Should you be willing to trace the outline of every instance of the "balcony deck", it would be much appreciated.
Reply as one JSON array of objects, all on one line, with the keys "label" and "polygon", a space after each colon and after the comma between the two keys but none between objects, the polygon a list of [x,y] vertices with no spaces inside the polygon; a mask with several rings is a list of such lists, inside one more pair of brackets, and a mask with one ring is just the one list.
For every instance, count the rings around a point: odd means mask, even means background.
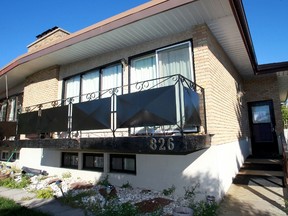
[{"label": "balcony deck", "polygon": [[[0,146],[7,146],[21,148],[47,148],[77,150],[85,150],[101,152],[116,152],[162,154],[187,154],[210,146],[210,137],[206,132],[205,100],[204,89],[179,74],[158,79],[148,80],[99,92],[95,92],[75,98],[70,98],[24,108],[22,113],[18,115],[17,135],[18,139],[14,141],[2,140]],[[76,104],[72,101],[81,101]],[[3,137],[8,136],[3,133]]]}]

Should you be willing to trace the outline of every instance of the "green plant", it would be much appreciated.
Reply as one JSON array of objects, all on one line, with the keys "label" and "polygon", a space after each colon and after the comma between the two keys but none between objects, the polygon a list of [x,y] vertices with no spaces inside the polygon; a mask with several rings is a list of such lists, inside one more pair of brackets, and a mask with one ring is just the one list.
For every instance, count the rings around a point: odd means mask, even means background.
[{"label": "green plant", "polygon": [[87,191],[84,191],[77,194],[76,195],[74,194],[70,191],[64,196],[60,198],[61,202],[70,206],[73,207],[85,208],[87,205],[89,208],[89,203],[85,205],[82,198],[89,197],[96,195],[96,191],[90,190]]},{"label": "green plant", "polygon": [[193,209],[193,216],[216,216],[217,214],[217,210],[219,206],[218,205],[216,202],[212,202],[208,203],[208,202],[201,200],[203,201],[194,202],[189,204],[189,207]]},{"label": "green plant", "polygon": [[131,184],[127,181],[128,182],[124,184],[120,187],[122,188],[131,189],[133,188]]},{"label": "green plant", "polygon": [[286,128],[288,128],[288,108],[285,106],[281,106],[282,117],[283,119],[285,129]]},{"label": "green plant", "polygon": [[184,188],[185,191],[184,196],[185,199],[194,200],[196,192],[197,187],[199,187],[199,183],[196,184],[191,186],[185,187]]},{"label": "green plant", "polygon": [[122,216],[134,216],[139,215],[139,211],[138,210],[135,206],[130,203],[125,203],[121,204],[110,204],[106,206],[106,207],[102,209],[102,211],[97,213],[97,215],[102,216],[115,216],[113,215]]},{"label": "green plant", "polygon": [[172,195],[175,191],[176,189],[174,185],[173,185],[169,188],[165,189],[162,191],[163,195],[167,196]]},{"label": "green plant", "polygon": [[66,172],[62,173],[62,178],[65,178],[63,179],[67,178],[71,178],[71,176],[72,176],[70,172]]},{"label": "green plant", "polygon": [[19,189],[27,187],[30,183],[30,178],[26,176],[22,176],[21,181],[18,182],[14,180],[15,179],[11,177],[1,180],[0,181],[0,186],[14,189],[15,188]]},{"label": "green plant", "polygon": [[48,188],[44,189],[38,190],[36,192],[36,197],[42,199],[48,199],[53,198],[53,193],[52,189]]},{"label": "green plant", "polygon": [[112,184],[109,182],[109,175],[106,175],[103,179],[98,182],[97,185],[99,185],[107,187]]}]

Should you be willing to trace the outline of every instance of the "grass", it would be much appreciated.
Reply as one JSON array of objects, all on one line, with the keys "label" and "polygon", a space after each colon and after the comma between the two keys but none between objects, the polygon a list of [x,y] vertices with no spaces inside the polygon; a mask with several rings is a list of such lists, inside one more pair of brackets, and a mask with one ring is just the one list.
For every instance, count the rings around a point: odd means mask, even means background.
[{"label": "grass", "polygon": [[49,216],[49,214],[40,212],[32,209],[29,209],[18,204],[12,200],[6,198],[0,197],[0,215],[3,216],[24,216]]}]

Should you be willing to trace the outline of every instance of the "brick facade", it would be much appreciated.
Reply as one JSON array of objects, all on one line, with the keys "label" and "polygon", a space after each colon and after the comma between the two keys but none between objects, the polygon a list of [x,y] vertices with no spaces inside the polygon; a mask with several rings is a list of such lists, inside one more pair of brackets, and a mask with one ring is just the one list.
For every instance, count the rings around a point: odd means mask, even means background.
[{"label": "brick facade", "polygon": [[239,88],[242,84],[242,80],[235,68],[223,50],[217,42],[206,26],[199,26],[193,35],[194,49],[194,59],[196,79],[197,84],[205,88],[206,109],[207,117],[207,125],[208,133],[213,134],[212,140],[212,144],[222,144],[232,142],[245,137],[247,135],[244,128],[248,127],[247,123],[241,119],[246,117],[246,112],[238,97]]},{"label": "brick facade", "polygon": [[[39,72],[27,78],[25,85],[24,96],[24,107],[49,101],[59,99],[58,93],[61,89],[58,90],[58,76],[60,81],[67,77],[123,58],[127,59],[131,56],[185,40],[192,39],[193,43],[193,49],[196,83],[205,89],[206,110],[207,120],[207,130],[209,134],[213,134],[212,140],[212,144],[222,144],[232,142],[246,138],[249,134],[249,129],[247,107],[245,100],[250,101],[252,97],[261,100],[267,98],[272,98],[278,105],[281,102],[275,98],[278,94],[277,84],[275,86],[276,77],[266,79],[266,77],[261,78],[268,84],[263,86],[263,82],[257,78],[243,82],[242,78],[237,71],[206,25],[199,25],[188,31],[165,38],[155,40],[130,48],[123,49],[118,52],[109,53],[84,60],[67,65],[62,66],[61,69],[57,67],[50,68]],[[275,110],[276,120],[280,121],[279,115],[280,113],[280,106],[274,106]],[[125,68],[124,77],[124,83],[128,82],[128,68]],[[243,87],[246,94],[243,98],[239,98],[239,92]],[[256,83],[261,83],[262,89],[259,93],[255,91],[260,85]],[[280,123],[277,121],[277,131],[281,130]]]},{"label": "brick facade", "polygon": [[[38,72],[26,78],[24,90],[23,103],[23,107],[27,107],[33,105],[44,103],[58,99],[58,86],[59,68],[58,66],[54,66]],[[42,108],[45,108],[49,107],[52,105],[50,104],[45,107]]]}]

